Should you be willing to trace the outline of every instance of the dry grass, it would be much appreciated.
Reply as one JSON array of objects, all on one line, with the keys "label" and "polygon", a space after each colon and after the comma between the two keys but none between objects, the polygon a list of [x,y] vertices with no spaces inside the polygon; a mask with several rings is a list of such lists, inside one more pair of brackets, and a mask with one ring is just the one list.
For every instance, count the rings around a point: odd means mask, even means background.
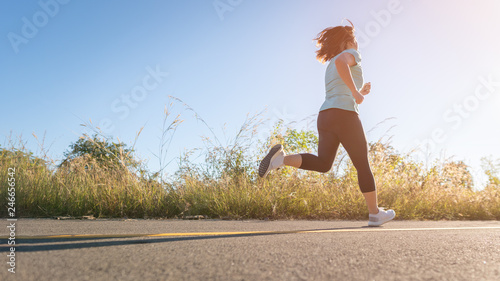
[{"label": "dry grass", "polygon": [[[205,163],[193,164],[188,153],[179,159],[179,171],[165,181],[162,176],[153,178],[151,173],[138,173],[126,168],[108,168],[90,157],[82,157],[72,160],[71,164],[57,168],[47,157],[37,158],[24,148],[21,140],[7,148],[0,148],[0,194],[3,208],[0,213],[3,217],[7,216],[8,167],[16,167],[16,215],[23,217],[76,216],[93,215],[97,217],[180,217],[190,215],[203,215],[213,218],[229,217],[234,219],[247,218],[298,219],[366,219],[368,214],[364,199],[358,187],[355,169],[343,151],[339,154],[332,170],[324,174],[287,168],[272,172],[266,179],[260,179],[256,174],[257,163],[272,143],[282,142],[289,153],[302,152],[313,152],[318,138],[311,132],[283,128],[281,123],[277,124],[272,138],[262,141],[254,139],[261,121],[254,117],[248,118],[235,138],[226,145],[208,142],[205,152]],[[388,142],[379,141],[370,145],[370,159],[377,185],[380,206],[396,209],[398,219],[438,219],[500,220],[500,188],[497,177],[490,180],[490,185],[481,191],[473,191],[471,177],[467,164],[449,159],[426,168],[412,159],[411,153],[401,154],[395,151]]]}]

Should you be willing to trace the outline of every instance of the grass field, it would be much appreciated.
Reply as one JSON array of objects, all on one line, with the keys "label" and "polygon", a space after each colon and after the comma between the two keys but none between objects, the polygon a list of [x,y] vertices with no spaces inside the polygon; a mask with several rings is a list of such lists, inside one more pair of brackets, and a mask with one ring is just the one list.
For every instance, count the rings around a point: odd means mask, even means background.
[{"label": "grass field", "polygon": [[[255,139],[259,121],[253,117],[247,120],[238,134],[230,144],[224,145],[207,140],[204,163],[192,163],[189,152],[179,158],[179,170],[173,175],[163,175],[159,172],[150,172],[133,157],[133,150],[119,149],[112,153],[107,151],[107,159],[84,154],[72,158],[63,165],[55,163],[46,157],[36,156],[22,147],[22,140],[0,149],[0,196],[2,200],[1,216],[6,218],[9,199],[9,178],[15,177],[15,205],[17,217],[81,216],[142,218],[165,217],[169,218],[202,215],[209,218],[306,219],[367,219],[368,213],[364,199],[358,187],[356,171],[344,151],[340,151],[330,172],[322,174],[287,167],[273,172],[263,180],[256,175],[258,162],[273,143],[282,143],[288,153],[315,152],[318,137],[312,132],[284,128],[281,123],[276,124],[272,137],[265,140]],[[493,165],[484,168],[490,182],[484,190],[474,191],[472,178],[466,163],[449,159],[438,161],[427,167],[413,159],[411,152],[404,154],[395,151],[387,140],[370,143],[370,161],[376,181],[380,206],[394,209],[397,213],[397,219],[429,219],[500,220],[500,183]],[[82,140],[98,145],[99,138],[84,136]],[[135,165],[129,165],[125,158],[134,160]],[[173,121],[165,130],[173,130]]]}]

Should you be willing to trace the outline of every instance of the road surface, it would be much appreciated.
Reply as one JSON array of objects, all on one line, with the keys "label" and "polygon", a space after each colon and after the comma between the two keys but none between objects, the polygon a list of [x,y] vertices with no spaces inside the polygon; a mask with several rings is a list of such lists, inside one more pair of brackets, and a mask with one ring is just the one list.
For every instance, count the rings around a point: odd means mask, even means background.
[{"label": "road surface", "polygon": [[[500,221],[393,221],[381,227],[366,227],[367,221],[287,221],[157,220],[122,220],[116,219],[80,220],[20,219],[14,223],[16,229],[2,227],[0,280],[219,280],[457,280],[500,280]],[[10,248],[7,238],[15,235],[15,273],[8,272]],[[4,224],[8,226],[12,224],[4,218]]]}]

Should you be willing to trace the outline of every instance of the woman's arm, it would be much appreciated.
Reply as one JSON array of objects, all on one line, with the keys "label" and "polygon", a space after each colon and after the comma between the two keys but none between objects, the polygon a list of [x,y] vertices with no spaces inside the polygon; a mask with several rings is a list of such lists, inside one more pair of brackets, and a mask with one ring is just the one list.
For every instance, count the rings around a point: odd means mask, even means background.
[{"label": "woman's arm", "polygon": [[343,53],[335,59],[335,64],[340,77],[350,90],[352,94],[355,99],[357,104],[361,104],[364,99],[364,95],[360,94],[356,87],[354,82],[352,76],[349,66],[357,65],[353,55],[348,53]]}]

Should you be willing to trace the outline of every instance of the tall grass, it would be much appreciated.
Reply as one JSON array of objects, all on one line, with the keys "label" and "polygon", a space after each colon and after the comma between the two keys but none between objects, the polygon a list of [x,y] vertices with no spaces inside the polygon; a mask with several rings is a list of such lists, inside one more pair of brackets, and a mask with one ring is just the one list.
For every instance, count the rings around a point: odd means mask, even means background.
[{"label": "tall grass", "polygon": [[[282,143],[288,153],[315,152],[318,137],[311,131],[288,129],[280,121],[265,141],[256,137],[262,122],[258,114],[247,118],[237,135],[225,144],[206,138],[205,159],[201,164],[192,162],[192,154],[188,152],[178,159],[178,171],[168,178],[153,172],[139,173],[124,166],[107,166],[87,155],[73,159],[70,164],[57,167],[43,152],[41,158],[35,156],[24,147],[22,139],[16,142],[10,139],[7,147],[0,147],[0,196],[3,207],[0,212],[2,217],[7,216],[8,167],[16,167],[16,214],[22,217],[78,216],[150,218],[155,217],[183,217],[191,215],[203,215],[211,218],[330,219],[366,219],[368,214],[366,204],[358,186],[355,169],[343,150],[338,154],[331,172],[323,174],[286,167],[272,172],[264,179],[257,177],[257,164],[273,143]],[[500,220],[500,186],[495,169],[488,169],[484,172],[491,178],[485,190],[474,191],[469,167],[463,162],[445,159],[426,167],[412,158],[411,152],[403,154],[392,148],[389,140],[370,143],[369,157],[376,181],[380,206],[396,209],[398,219],[445,219]],[[160,148],[165,147],[168,142],[162,137]],[[164,128],[172,129],[177,127],[164,124]],[[182,122],[176,117],[175,125]],[[119,154],[116,159],[124,159]]]}]

